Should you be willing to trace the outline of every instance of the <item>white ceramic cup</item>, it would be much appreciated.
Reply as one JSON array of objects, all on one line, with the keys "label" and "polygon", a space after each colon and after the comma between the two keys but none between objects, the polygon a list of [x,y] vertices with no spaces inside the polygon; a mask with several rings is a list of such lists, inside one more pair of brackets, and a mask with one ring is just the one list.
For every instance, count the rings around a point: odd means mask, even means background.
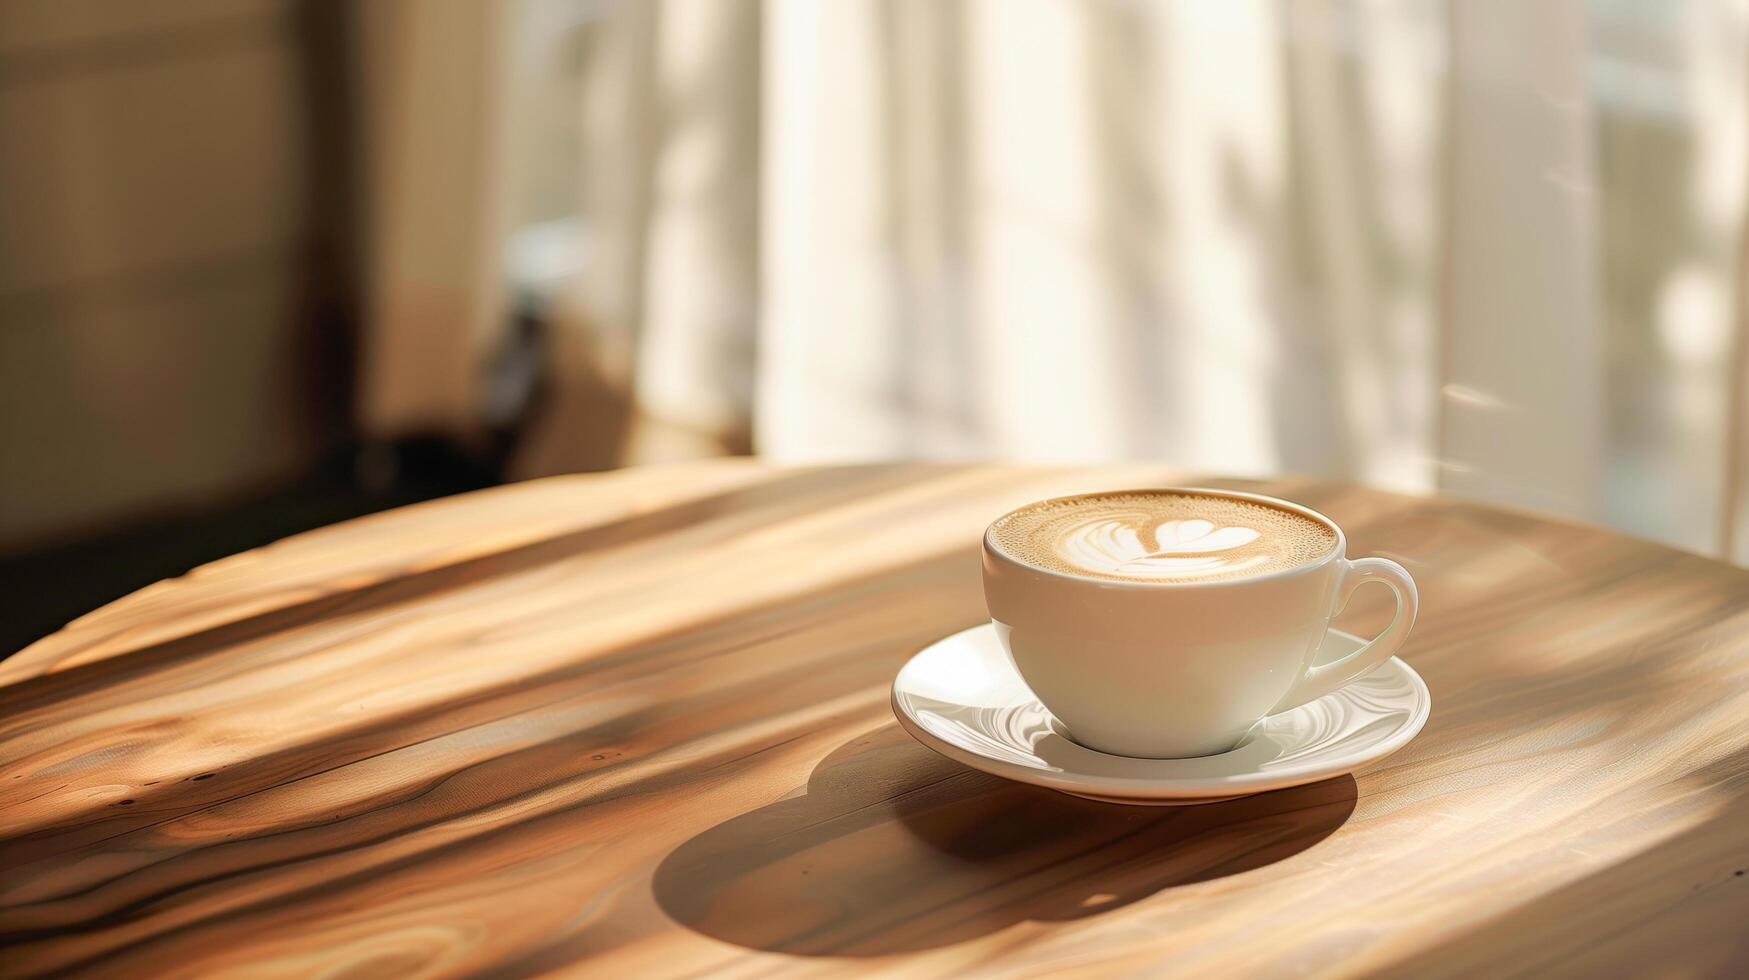
[{"label": "white ceramic cup", "polygon": [[[1335,530],[1336,544],[1326,556],[1295,567],[1242,578],[1201,582],[1120,581],[1048,570],[1001,552],[987,530],[983,543],[983,578],[988,610],[1019,674],[1075,741],[1106,753],[1143,758],[1183,758],[1216,754],[1233,749],[1258,720],[1332,692],[1391,658],[1407,638],[1417,613],[1417,587],[1403,566],[1382,558],[1347,559],[1345,534],[1331,519],[1294,503],[1255,494],[1210,490],[1167,488],[1139,491],[1202,494],[1256,501],[1304,515]],[[1386,584],[1396,593],[1394,619],[1377,637],[1341,660],[1314,666],[1315,656],[1332,619],[1358,587],[1371,581]]]}]

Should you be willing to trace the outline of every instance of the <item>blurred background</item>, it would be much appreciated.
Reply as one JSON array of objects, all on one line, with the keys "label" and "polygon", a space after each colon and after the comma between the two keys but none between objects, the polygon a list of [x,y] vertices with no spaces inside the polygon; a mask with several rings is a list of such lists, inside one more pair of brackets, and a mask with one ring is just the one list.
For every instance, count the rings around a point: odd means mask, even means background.
[{"label": "blurred background", "polygon": [[1745,196],[1749,180],[1749,2],[1330,0],[1213,3],[950,0],[0,0],[0,654],[114,597],[241,548],[387,506],[538,475],[749,451],[791,463],[905,458],[1088,461],[1141,458],[1228,475],[1303,474],[1485,499],[1602,523],[1699,552],[1749,562]]}]

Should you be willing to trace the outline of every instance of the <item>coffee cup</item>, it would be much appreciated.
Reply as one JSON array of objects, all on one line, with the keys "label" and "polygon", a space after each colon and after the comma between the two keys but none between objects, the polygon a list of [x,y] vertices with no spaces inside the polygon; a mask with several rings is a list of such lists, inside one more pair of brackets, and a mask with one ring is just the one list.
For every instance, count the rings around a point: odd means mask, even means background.
[{"label": "coffee cup", "polygon": [[[1262,495],[1219,490],[1165,488],[1055,497],[1014,510],[993,522],[983,538],[983,580],[990,617],[1018,672],[1071,739],[1100,752],[1143,758],[1185,758],[1223,753],[1236,747],[1259,720],[1325,696],[1395,656],[1410,632],[1418,608],[1415,582],[1402,566],[1385,558],[1347,558],[1345,535],[1334,521],[1302,505]],[[1357,588],[1374,581],[1394,590],[1397,608],[1389,625],[1372,640],[1336,662],[1317,664],[1317,654],[1334,617]]]}]

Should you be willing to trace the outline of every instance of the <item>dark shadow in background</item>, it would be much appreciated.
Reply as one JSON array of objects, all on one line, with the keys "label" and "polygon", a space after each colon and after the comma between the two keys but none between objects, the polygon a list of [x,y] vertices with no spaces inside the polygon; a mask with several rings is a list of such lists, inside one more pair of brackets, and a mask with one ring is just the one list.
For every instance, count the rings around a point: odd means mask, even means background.
[{"label": "dark shadow in background", "polygon": [[298,533],[394,507],[490,486],[500,482],[496,473],[441,440],[413,440],[384,449],[398,462],[394,482],[383,487],[366,487],[357,479],[351,457],[338,455],[293,484],[240,501],[162,517],[131,527],[0,559],[0,660],[86,613],[155,582],[180,575],[200,565]]},{"label": "dark shadow in background", "polygon": [[[308,530],[383,510],[494,485],[505,481],[505,464],[525,419],[509,411],[483,421],[491,429],[475,445],[446,434],[414,434],[391,443],[363,444],[353,425],[363,229],[360,204],[360,70],[353,53],[356,15],[350,0],[300,0],[287,8],[279,28],[293,40],[303,114],[298,122],[307,205],[289,316],[294,322],[283,358],[288,383],[298,391],[304,414],[298,422],[318,452],[301,471],[270,484],[236,489],[222,499],[191,499],[111,525],[94,527],[0,558],[0,660],[109,601],[198,566]],[[512,336],[526,343],[527,331],[519,319]]]},{"label": "dark shadow in background", "polygon": [[1169,888],[1253,870],[1301,852],[1333,833],[1353,812],[1357,789],[1351,776],[1217,804],[1183,807],[1126,806],[1088,801],[978,773],[936,755],[891,723],[840,746],[814,769],[805,792],[727,821],[690,840],[664,859],[652,880],[656,900],[673,920],[706,936],[752,949],[799,955],[878,956],[955,944],[1025,921],[1063,921],[1098,915]]}]

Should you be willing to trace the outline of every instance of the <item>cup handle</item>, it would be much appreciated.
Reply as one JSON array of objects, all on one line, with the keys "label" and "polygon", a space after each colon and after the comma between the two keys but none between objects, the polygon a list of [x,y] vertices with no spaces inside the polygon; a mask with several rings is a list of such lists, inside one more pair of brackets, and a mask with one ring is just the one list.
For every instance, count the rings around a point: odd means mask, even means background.
[{"label": "cup handle", "polygon": [[1311,668],[1273,711],[1278,712],[1302,705],[1330,693],[1375,668],[1397,653],[1409,634],[1417,615],[1418,597],[1416,585],[1407,570],[1392,560],[1374,557],[1346,560],[1338,610],[1345,607],[1355,590],[1369,582],[1379,582],[1390,587],[1396,595],[1396,609],[1390,624],[1376,637],[1343,659]]}]

